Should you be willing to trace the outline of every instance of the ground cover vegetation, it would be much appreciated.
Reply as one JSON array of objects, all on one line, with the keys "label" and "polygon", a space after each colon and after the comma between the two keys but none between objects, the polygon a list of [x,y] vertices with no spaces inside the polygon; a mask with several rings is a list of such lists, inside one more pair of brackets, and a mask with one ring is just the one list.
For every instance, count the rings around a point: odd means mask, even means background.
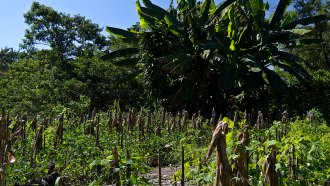
[{"label": "ground cover vegetation", "polygon": [[[151,185],[150,180],[146,179],[148,171],[157,166],[160,158],[161,166],[175,166],[177,171],[172,175],[171,184],[180,183],[184,174],[184,183],[194,185],[211,185],[216,182],[225,185],[320,185],[330,178],[329,149],[329,128],[318,112],[312,110],[306,118],[289,118],[288,113],[283,113],[281,120],[267,123],[261,112],[255,115],[257,119],[254,123],[252,115],[238,112],[233,119],[218,117],[214,112],[212,118],[208,119],[195,114],[190,119],[186,110],[175,115],[164,111],[151,112],[147,110],[123,112],[113,109],[106,112],[94,112],[80,115],[66,111],[57,116],[37,115],[32,118],[25,116],[12,118],[4,110],[1,116],[1,143],[2,147],[1,156],[2,169],[1,174],[2,184],[17,185],[47,184],[52,185],[102,185],[106,184],[127,185]],[[184,160],[182,164],[182,148],[184,148]],[[216,150],[217,158],[211,153]]]},{"label": "ground cover vegetation", "polygon": [[99,26],[81,15],[71,15],[59,12],[35,1],[24,17],[28,27],[19,51],[8,48],[0,49],[0,103],[2,110],[0,121],[0,173],[1,185],[102,185],[106,184],[127,185],[152,185],[154,180],[148,179],[148,172],[159,165],[176,167],[177,171],[170,175],[172,184],[213,185],[323,185],[330,179],[329,133],[330,107],[329,17],[330,5],[328,1],[314,0],[280,0],[274,9],[270,11],[268,3],[258,0],[228,0],[216,5],[213,0],[178,0],[165,9],[154,4],[149,0],[138,0],[135,7],[141,21],[125,30],[110,26],[104,29],[110,34],[104,36]]}]

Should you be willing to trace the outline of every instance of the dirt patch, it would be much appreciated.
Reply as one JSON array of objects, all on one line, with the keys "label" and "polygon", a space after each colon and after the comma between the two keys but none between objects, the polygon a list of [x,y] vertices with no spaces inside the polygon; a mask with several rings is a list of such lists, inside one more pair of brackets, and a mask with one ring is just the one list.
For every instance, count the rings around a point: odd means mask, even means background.
[{"label": "dirt patch", "polygon": [[[162,178],[162,185],[167,186],[171,185],[175,185],[174,181],[172,180],[172,176],[178,169],[178,167],[163,167],[161,168]],[[145,175],[145,178],[148,179],[150,184],[155,185],[159,185],[158,172],[158,167],[155,167]],[[179,181],[177,181],[177,185],[180,185]]]}]

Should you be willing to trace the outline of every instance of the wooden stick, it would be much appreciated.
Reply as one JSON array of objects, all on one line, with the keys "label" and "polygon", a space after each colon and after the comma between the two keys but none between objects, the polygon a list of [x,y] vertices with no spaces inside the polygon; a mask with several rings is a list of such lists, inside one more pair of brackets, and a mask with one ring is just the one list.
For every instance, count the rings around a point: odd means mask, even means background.
[{"label": "wooden stick", "polygon": [[184,186],[184,181],[185,183],[184,176],[185,178],[184,167],[184,146],[182,146],[182,154],[181,152],[182,160],[182,174],[181,185]]},{"label": "wooden stick", "polygon": [[158,152],[158,174],[159,186],[163,185],[162,184],[161,171],[161,161],[160,152]]}]

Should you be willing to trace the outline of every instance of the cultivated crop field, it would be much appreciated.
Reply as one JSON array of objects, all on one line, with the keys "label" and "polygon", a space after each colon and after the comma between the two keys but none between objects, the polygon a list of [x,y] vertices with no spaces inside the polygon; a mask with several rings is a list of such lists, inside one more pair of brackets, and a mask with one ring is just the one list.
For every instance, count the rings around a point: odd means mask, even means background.
[{"label": "cultivated crop field", "polygon": [[160,184],[157,179],[148,179],[148,172],[153,170],[162,171],[167,167],[172,167],[171,175],[166,175],[170,180],[160,182],[175,185],[213,185],[217,183],[237,185],[323,185],[330,176],[330,130],[324,121],[317,116],[317,112],[310,112],[307,118],[291,118],[285,113],[280,121],[267,122],[261,112],[254,114],[235,113],[232,118],[219,116],[214,112],[210,119],[197,114],[190,115],[184,111],[174,115],[167,112],[130,109],[126,112],[121,111],[118,107],[105,112],[93,112],[86,114],[79,114],[65,111],[57,116],[48,116],[44,115],[11,117],[5,110],[1,114],[1,177],[2,185],[31,185],[35,184],[64,185],[148,185]]}]

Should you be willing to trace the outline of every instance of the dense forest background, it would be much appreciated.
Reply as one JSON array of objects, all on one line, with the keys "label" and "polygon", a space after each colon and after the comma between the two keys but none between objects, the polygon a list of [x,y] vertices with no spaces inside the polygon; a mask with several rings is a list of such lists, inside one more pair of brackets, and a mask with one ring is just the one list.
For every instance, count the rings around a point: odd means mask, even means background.
[{"label": "dense forest background", "polygon": [[[330,1],[314,0],[280,0],[274,10],[270,11],[268,3],[260,0],[228,0],[216,5],[213,0],[178,0],[165,10],[148,0],[136,0],[136,11],[141,21],[124,30],[110,26],[102,28],[83,16],[63,13],[34,1],[30,10],[23,15],[28,26],[18,51],[8,47],[0,49],[0,162],[0,185],[160,185],[164,183],[176,185],[244,185],[328,185],[330,178],[330,58],[329,31]],[[150,177],[155,170],[158,174],[157,179]],[[165,168],[166,180],[161,177]]]},{"label": "dense forest background", "polygon": [[[329,16],[330,5],[328,1],[297,0],[289,10],[281,13],[276,11],[274,17],[266,17],[267,4],[234,5],[220,18],[210,18],[203,11],[214,12],[216,5],[196,3],[197,8],[189,12],[183,3],[179,4],[176,9],[172,4],[167,11],[178,20],[172,23],[166,23],[157,16],[153,17],[139,4],[137,8],[141,21],[126,30],[130,33],[139,35],[135,42],[108,27],[109,35],[102,35],[102,28],[81,15],[70,15],[56,11],[50,7],[34,2],[29,11],[24,14],[25,21],[29,27],[26,31],[20,49],[16,51],[9,47],[2,48],[0,52],[1,73],[0,86],[0,105],[16,114],[22,113],[33,114],[40,112],[48,113],[52,112],[59,113],[66,109],[84,112],[94,110],[106,110],[118,101],[122,109],[133,107],[146,107],[154,109],[160,106],[173,113],[179,110],[186,109],[192,113],[200,110],[208,116],[213,108],[224,114],[233,109],[250,112],[260,110],[270,118],[275,118],[284,110],[300,115],[311,109],[318,109],[328,120],[330,116],[330,101],[329,22],[321,16]],[[274,25],[264,26],[267,21]],[[210,24],[208,19],[218,24]],[[232,27],[223,26],[229,23]]]}]

